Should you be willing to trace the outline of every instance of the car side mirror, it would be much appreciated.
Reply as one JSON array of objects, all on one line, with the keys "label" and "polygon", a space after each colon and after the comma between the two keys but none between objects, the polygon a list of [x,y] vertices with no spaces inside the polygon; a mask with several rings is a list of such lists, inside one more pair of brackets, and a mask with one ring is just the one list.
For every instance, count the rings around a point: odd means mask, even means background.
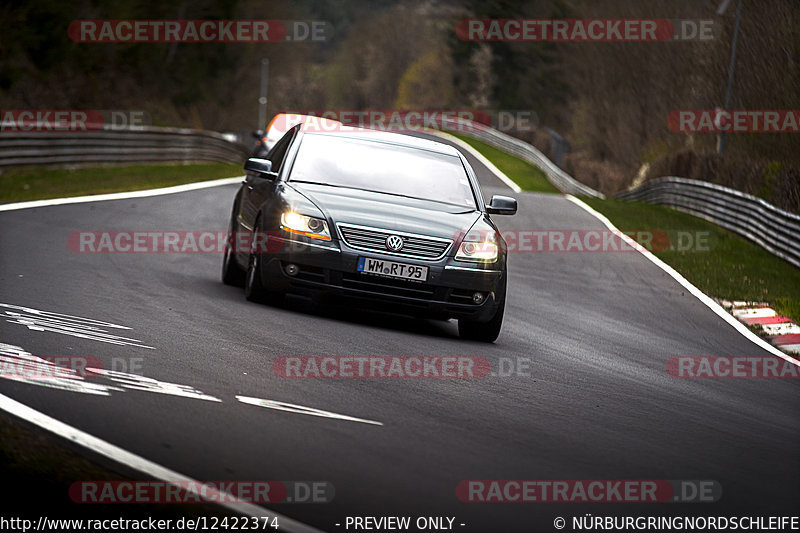
[{"label": "car side mirror", "polygon": [[491,214],[506,215],[514,215],[517,211],[517,203],[516,199],[503,196],[493,195],[487,209],[487,213]]},{"label": "car side mirror", "polygon": [[275,180],[278,176],[278,173],[272,171],[272,163],[270,160],[259,158],[250,158],[245,162],[244,169],[245,171],[254,173],[260,177],[271,180]]},{"label": "car side mirror", "polygon": [[266,131],[262,130],[256,130],[251,132],[252,136],[256,139],[261,140],[264,136]]}]

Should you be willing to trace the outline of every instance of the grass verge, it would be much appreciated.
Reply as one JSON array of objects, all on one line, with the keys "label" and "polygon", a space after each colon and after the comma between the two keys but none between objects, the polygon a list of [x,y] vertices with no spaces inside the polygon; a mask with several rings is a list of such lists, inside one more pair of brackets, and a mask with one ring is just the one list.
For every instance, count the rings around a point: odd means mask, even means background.
[{"label": "grass verge", "polygon": [[462,134],[448,133],[469,144],[483,155],[524,190],[545,193],[559,193],[558,189],[549,181],[543,171],[534,165],[480,141]]},{"label": "grass verge", "polygon": [[0,174],[0,203],[6,203],[88,195],[166,187],[188,183],[238,176],[243,174],[242,166],[238,164],[220,163],[204,163],[187,165],[145,165],[90,167],[75,169],[51,169],[29,168],[7,170]]}]

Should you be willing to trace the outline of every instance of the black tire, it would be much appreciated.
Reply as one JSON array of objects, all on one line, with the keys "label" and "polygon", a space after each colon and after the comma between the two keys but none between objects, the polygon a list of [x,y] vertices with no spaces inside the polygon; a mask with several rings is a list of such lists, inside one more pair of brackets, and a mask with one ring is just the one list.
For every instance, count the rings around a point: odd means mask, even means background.
[{"label": "black tire", "polygon": [[251,241],[252,244],[248,262],[248,268],[245,277],[245,296],[248,301],[278,305],[283,302],[284,295],[280,293],[269,291],[264,284],[261,274],[262,253],[255,249],[255,243],[257,242],[255,238],[256,233],[262,231],[260,225],[260,220],[257,220]]},{"label": "black tire", "polygon": [[222,267],[222,280],[224,284],[237,287],[245,287],[245,272],[236,261],[232,253],[230,244],[232,239],[235,239],[233,228],[233,219],[231,219],[224,249]]},{"label": "black tire", "polygon": [[497,309],[493,317],[487,322],[482,322],[464,319],[458,319],[458,325],[459,335],[462,339],[479,341],[493,343],[499,335],[502,325],[504,315],[505,303],[505,286],[502,291],[500,304]]}]

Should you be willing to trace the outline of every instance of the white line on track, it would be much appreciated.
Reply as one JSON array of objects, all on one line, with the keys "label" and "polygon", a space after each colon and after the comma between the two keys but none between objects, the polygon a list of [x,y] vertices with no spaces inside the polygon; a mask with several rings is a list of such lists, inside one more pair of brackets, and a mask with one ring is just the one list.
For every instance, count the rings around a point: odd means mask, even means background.
[{"label": "white line on track", "polygon": [[[185,488],[187,483],[195,483],[196,490],[188,490],[202,496],[200,488],[201,482],[150,461],[57,420],[4,395],[0,394],[0,409],[23,419],[72,442],[80,445],[98,454],[165,482],[181,482]],[[279,514],[274,511],[249,503],[233,503],[227,502],[220,505],[238,514],[255,517],[268,516],[278,518],[279,530],[295,533],[321,533],[320,531],[303,523]]]},{"label": "white line on track", "polygon": [[81,203],[125,199],[158,196],[238,183],[243,180],[244,176],[192,183],[162,188],[135,191],[92,195],[13,203],[0,205],[0,212],[32,208]]},{"label": "white line on track", "polygon": [[266,408],[300,414],[357,422],[375,425],[383,426],[383,423],[376,421],[358,418],[350,416],[322,410],[315,408],[293,404],[272,400],[237,395],[236,399],[243,403]]},{"label": "white line on track", "polygon": [[[761,348],[778,357],[794,364],[800,366],[800,360],[791,357],[759,337],[716,302],[701,291],[670,266],[654,255],[648,250],[639,245],[638,251],[654,264],[659,267],[711,310],[746,338]],[[565,197],[598,219],[610,230],[619,232],[609,219],[579,199],[571,195]],[[636,244],[634,240],[620,232],[618,236],[632,246]]]},{"label": "white line on track", "polygon": [[7,322],[24,326],[33,331],[45,331],[113,344],[151,349],[156,348],[143,344],[140,340],[111,334],[103,328],[130,330],[130,327],[115,324],[87,318],[59,313],[39,310],[27,307],[4,303],[0,303],[0,319],[5,318]]}]

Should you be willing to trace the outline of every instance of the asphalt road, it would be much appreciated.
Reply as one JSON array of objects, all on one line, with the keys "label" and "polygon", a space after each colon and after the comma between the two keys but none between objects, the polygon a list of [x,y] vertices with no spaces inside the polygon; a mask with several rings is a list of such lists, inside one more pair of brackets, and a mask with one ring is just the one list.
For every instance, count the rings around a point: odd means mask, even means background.
[{"label": "asphalt road", "polygon": [[[125,345],[26,327],[8,314],[15,309],[0,307],[0,341],[41,357],[86,355],[100,359],[107,368],[122,361],[139,365],[143,376],[191,387],[221,401],[132,389],[106,379],[87,380],[118,387],[104,396],[0,379],[0,392],[67,423],[153,461],[200,480],[326,480],[335,486],[335,500],[327,504],[279,504],[275,510],[324,530],[344,531],[345,517],[357,515],[453,516],[456,531],[553,531],[553,518],[581,515],[768,515],[796,513],[800,492],[800,391],[796,380],[689,380],[672,378],[664,368],[670,357],[690,355],[771,357],[737,333],[657,267],[637,253],[515,253],[510,256],[509,298],[503,331],[494,345],[460,341],[455,323],[358,313],[350,308],[315,311],[300,301],[278,308],[246,302],[241,291],[219,282],[220,254],[80,254],[66,245],[70,232],[86,230],[224,230],[237,186],[224,186],[172,195],[38,208],[0,213],[0,302],[128,326],[131,330],[103,329],[141,342]],[[616,479],[717,480],[724,491],[719,502],[690,504],[464,503],[455,498],[458,482],[473,479]],[[271,367],[275,358],[296,355],[481,355],[492,362],[529,360],[525,373],[479,379],[304,380],[278,378]],[[602,229],[601,223],[562,196],[521,193],[516,217],[495,217],[502,229]],[[269,409],[237,401],[237,395],[287,402],[382,423],[377,425]],[[486,194],[511,192],[483,168],[478,169]]]}]

